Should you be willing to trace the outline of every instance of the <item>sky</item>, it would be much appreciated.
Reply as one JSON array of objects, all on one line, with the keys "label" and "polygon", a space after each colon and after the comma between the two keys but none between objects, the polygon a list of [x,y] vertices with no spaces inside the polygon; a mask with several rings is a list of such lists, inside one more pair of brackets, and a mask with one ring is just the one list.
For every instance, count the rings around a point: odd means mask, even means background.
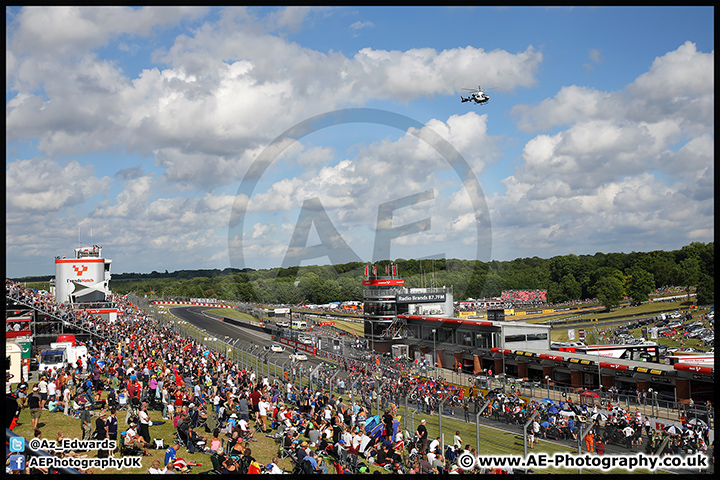
[{"label": "sky", "polygon": [[[210,8],[188,7],[14,7],[6,9],[6,277],[53,275],[55,256],[72,256],[75,247],[99,244],[114,273],[285,266],[423,258],[506,260],[527,257],[678,249],[692,242],[714,242],[714,9],[710,7],[491,8],[487,7],[300,7]],[[486,105],[459,101],[479,85],[491,98]]]}]

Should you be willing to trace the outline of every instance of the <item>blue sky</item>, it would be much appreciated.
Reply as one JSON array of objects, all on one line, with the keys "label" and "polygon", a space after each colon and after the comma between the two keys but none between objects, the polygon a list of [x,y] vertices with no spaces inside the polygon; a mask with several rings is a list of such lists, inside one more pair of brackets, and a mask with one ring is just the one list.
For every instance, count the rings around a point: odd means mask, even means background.
[{"label": "blue sky", "polygon": [[[331,256],[313,257],[313,245],[370,263],[383,241],[392,259],[433,257],[508,260],[520,257],[677,249],[693,241],[714,240],[714,9],[710,7],[504,8],[473,7],[423,8],[26,8],[6,8],[6,276],[53,274],[55,255],[70,255],[79,244],[100,243],[117,273],[229,267],[272,268],[297,259],[301,265],[329,263]],[[248,169],[282,133],[315,116],[350,109],[363,109],[365,122],[327,125],[291,144],[272,160],[247,199],[241,196]],[[471,175],[459,171],[428,139],[443,138],[470,168]],[[482,84],[492,100],[485,107],[459,102],[464,89]],[[424,128],[416,132],[385,124],[369,110],[387,112]],[[243,228],[228,227],[240,212]],[[289,256],[292,237],[304,240],[297,247]],[[474,178],[482,189],[467,190]]]}]

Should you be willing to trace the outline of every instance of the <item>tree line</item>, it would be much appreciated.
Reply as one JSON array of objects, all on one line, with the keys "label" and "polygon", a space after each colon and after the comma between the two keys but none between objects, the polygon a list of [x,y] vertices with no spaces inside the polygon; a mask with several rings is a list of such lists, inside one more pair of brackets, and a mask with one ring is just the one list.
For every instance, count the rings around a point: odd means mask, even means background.
[{"label": "tree line", "polygon": [[[376,262],[380,276],[385,272],[385,264],[398,264],[399,276],[405,280],[405,287],[453,287],[455,301],[470,298],[499,297],[503,290],[547,290],[548,302],[558,303],[597,298],[608,308],[616,307],[625,296],[635,303],[646,301],[651,293],[666,286],[680,286],[687,294],[695,288],[698,304],[714,303],[714,243],[695,242],[674,251],[661,251],[580,255],[569,254],[545,259],[537,257],[488,262],[454,259],[417,260],[413,259]],[[112,291],[120,294],[132,292],[167,298],[214,298],[232,301],[280,304],[323,304],[334,301],[362,301],[365,263],[352,262],[340,265],[322,265],[257,270],[247,269],[201,270],[143,274],[113,274],[110,285]]]}]

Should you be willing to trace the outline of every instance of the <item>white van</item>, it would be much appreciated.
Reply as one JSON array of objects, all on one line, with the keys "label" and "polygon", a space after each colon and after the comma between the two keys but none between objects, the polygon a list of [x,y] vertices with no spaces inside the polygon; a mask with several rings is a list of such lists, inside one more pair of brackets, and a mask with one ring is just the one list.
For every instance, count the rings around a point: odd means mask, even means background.
[{"label": "white van", "polygon": [[291,327],[293,329],[301,330],[303,331],[307,330],[307,322],[302,320],[292,320]]}]

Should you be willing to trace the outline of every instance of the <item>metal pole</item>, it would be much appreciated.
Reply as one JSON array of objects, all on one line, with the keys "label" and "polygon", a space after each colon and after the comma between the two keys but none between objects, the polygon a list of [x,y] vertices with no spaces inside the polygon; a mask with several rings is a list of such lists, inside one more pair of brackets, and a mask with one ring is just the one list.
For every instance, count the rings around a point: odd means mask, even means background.
[{"label": "metal pole", "polygon": [[408,397],[412,394],[409,394],[405,396],[404,403],[405,408],[404,421],[404,429],[407,430],[407,424],[408,406]]},{"label": "metal pole", "polygon": [[442,430],[442,420],[443,408],[444,404],[447,400],[450,397],[446,397],[440,402],[439,407],[438,415],[439,429],[439,434],[441,437],[441,451],[445,453],[444,438]]},{"label": "metal pole", "polygon": [[[436,343],[436,329],[432,329],[433,337],[433,351],[434,365],[432,366],[436,367],[437,366],[437,362]],[[435,370],[435,377],[437,377],[437,373]]]},{"label": "metal pole", "polygon": [[538,415],[539,411],[536,410],[524,425],[523,428],[523,432],[524,452],[524,456],[526,459],[528,455],[527,446],[527,429],[537,415]]},{"label": "metal pole", "polygon": [[488,401],[483,408],[476,415],[476,454],[479,455],[480,453],[480,438],[479,419],[481,414],[485,407],[488,405],[489,401]]}]

